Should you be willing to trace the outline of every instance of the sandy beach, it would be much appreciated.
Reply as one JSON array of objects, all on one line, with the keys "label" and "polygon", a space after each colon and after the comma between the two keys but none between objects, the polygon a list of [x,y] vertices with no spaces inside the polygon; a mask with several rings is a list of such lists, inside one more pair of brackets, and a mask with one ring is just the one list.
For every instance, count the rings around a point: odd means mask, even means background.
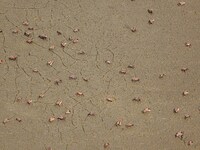
[{"label": "sandy beach", "polygon": [[200,90],[200,0],[187,0],[183,1],[173,0],[0,0],[0,122],[0,150],[119,150],[183,150],[200,149],[200,99],[198,94]]}]

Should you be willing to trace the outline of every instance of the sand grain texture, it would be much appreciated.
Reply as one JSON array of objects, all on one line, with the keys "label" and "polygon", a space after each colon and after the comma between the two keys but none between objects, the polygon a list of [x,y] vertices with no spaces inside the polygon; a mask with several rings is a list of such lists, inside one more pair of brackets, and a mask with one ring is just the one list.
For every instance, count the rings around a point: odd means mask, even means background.
[{"label": "sand grain texture", "polygon": [[[200,71],[200,0],[185,0],[185,5],[177,6],[180,1],[174,0],[50,0],[0,0],[0,97],[0,121],[0,150],[78,150],[99,150],[103,149],[122,150],[175,150],[200,149],[200,137],[199,133],[200,127],[199,97]],[[183,96],[183,91],[188,91],[187,95]],[[147,107],[151,110],[143,113]],[[174,108],[180,109],[174,114]],[[176,133],[185,133],[176,137]],[[186,115],[191,117],[185,119]],[[135,97],[140,100],[133,100]]]}]

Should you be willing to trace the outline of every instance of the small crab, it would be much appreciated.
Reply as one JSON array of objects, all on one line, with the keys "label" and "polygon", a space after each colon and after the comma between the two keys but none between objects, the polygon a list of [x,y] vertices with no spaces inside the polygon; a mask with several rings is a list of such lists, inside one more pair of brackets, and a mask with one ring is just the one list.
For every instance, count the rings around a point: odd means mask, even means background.
[{"label": "small crab", "polygon": [[52,66],[54,62],[53,60],[50,61],[49,62],[48,60],[47,65]]},{"label": "small crab", "polygon": [[60,35],[62,34],[61,31],[57,31],[57,34]]},{"label": "small crab", "polygon": [[29,24],[29,22],[28,21],[24,21],[22,24],[25,26],[28,26]]},{"label": "small crab", "polygon": [[184,68],[181,69],[182,72],[185,72],[189,70],[189,69],[184,67]]},{"label": "small crab", "polygon": [[43,35],[39,35],[38,37],[43,40],[46,40],[47,39],[47,35],[41,34]]},{"label": "small crab", "polygon": [[76,95],[79,96],[83,96],[85,95],[81,92],[77,92]]},{"label": "small crab", "polygon": [[26,43],[30,44],[34,42],[33,41],[32,39],[28,39],[27,41],[26,39]]},{"label": "small crab", "polygon": [[17,56],[9,56],[9,60],[13,60],[13,61],[17,59]]},{"label": "small crab", "polygon": [[176,138],[178,138],[182,139],[184,134],[184,132],[182,131],[178,131],[175,135]]},{"label": "small crab", "polygon": [[164,77],[165,76],[167,75],[165,74],[160,74],[159,77],[160,79]]},{"label": "small crab", "polygon": [[95,116],[95,113],[93,112],[89,112],[87,116]]},{"label": "small crab", "polygon": [[52,44],[49,48],[50,51],[54,50],[55,48],[54,44],[53,46]]},{"label": "small crab", "polygon": [[128,129],[129,128],[135,125],[131,123],[129,123],[125,125]]},{"label": "small crab", "polygon": [[2,58],[1,60],[0,58],[0,64],[4,63],[3,62]]},{"label": "small crab", "polygon": [[59,120],[65,120],[67,118],[63,116],[60,116],[56,118]]},{"label": "small crab", "polygon": [[42,98],[46,95],[42,94],[41,94],[37,97],[40,98]]},{"label": "small crab", "polygon": [[109,97],[105,99],[109,102],[113,102],[115,99],[111,97]]},{"label": "small crab", "polygon": [[22,119],[17,117],[16,120],[16,121],[21,122],[22,122]]},{"label": "small crab", "polygon": [[150,19],[148,22],[150,24],[152,24],[156,21],[154,19]]},{"label": "small crab", "polygon": [[40,71],[37,70],[37,68],[34,68],[32,71],[36,73]]},{"label": "small crab", "polygon": [[106,60],[105,63],[107,64],[111,64],[111,61],[110,60]]},{"label": "small crab", "polygon": [[184,119],[187,119],[191,117],[189,114],[186,114],[184,117]]},{"label": "small crab", "polygon": [[75,44],[76,42],[77,44],[79,40],[77,37],[77,39],[73,39],[73,41],[71,41]]},{"label": "small crab", "polygon": [[72,111],[68,110],[64,113],[66,114],[70,114],[71,112]]},{"label": "small crab", "polygon": [[185,42],[185,46],[187,47],[191,47],[192,46],[191,43],[187,42]]},{"label": "small crab", "polygon": [[63,82],[62,81],[61,79],[57,79],[53,82],[57,85],[58,85]]},{"label": "small crab", "polygon": [[181,94],[184,96],[190,95],[189,94],[189,92],[187,91],[185,91]]},{"label": "small crab", "polygon": [[190,141],[189,140],[187,144],[188,146],[193,145],[194,142],[191,140]]},{"label": "small crab", "polygon": [[131,81],[136,82],[140,81],[141,80],[137,77],[133,77],[131,80]]},{"label": "small crab", "polygon": [[83,77],[82,79],[86,82],[90,81],[86,78],[84,77]]},{"label": "small crab", "polygon": [[30,36],[32,32],[28,31],[27,31],[23,33],[25,34],[24,35],[28,37]]},{"label": "small crab", "polygon": [[21,99],[23,98],[19,97],[17,99],[16,97],[16,102],[19,102],[23,100]]},{"label": "small crab", "polygon": [[86,53],[83,51],[79,51],[78,54],[80,55],[84,55]]},{"label": "small crab", "polygon": [[57,106],[61,106],[62,105],[62,101],[58,101],[60,100],[56,101],[55,105]]},{"label": "small crab", "polygon": [[32,27],[28,27],[28,30],[34,30],[34,28]]},{"label": "small crab", "polygon": [[3,121],[3,124],[5,124],[9,122],[11,120],[7,118],[6,117]]},{"label": "small crab", "polygon": [[141,98],[137,97],[136,97],[132,99],[132,101],[141,102]]},{"label": "small crab", "polygon": [[27,101],[27,104],[30,104],[28,105],[32,104],[32,100],[31,99]]},{"label": "small crab", "polygon": [[55,121],[55,117],[50,117],[49,120],[49,122],[51,122]]},{"label": "small crab", "polygon": [[69,79],[72,80],[76,80],[78,78],[76,76],[72,74],[72,75],[69,76]]},{"label": "small crab", "polygon": [[149,9],[147,10],[149,14],[153,14],[153,9]]},{"label": "small crab", "polygon": [[127,72],[127,70],[123,69],[118,72],[121,74],[126,74]]},{"label": "small crab", "polygon": [[129,65],[126,67],[134,69],[136,67],[133,65]]},{"label": "small crab", "polygon": [[122,125],[122,121],[118,120],[115,124],[116,127],[117,125],[117,127]]},{"label": "small crab", "polygon": [[111,145],[109,143],[104,143],[104,148],[107,148]]},{"label": "small crab", "polygon": [[62,42],[61,45],[63,48],[68,44],[66,42]]},{"label": "small crab", "polygon": [[173,112],[176,113],[178,113],[180,110],[180,108],[174,108]]},{"label": "small crab", "polygon": [[15,29],[11,31],[13,32],[11,33],[17,34],[19,31],[16,29]]},{"label": "small crab", "polygon": [[70,41],[73,41],[73,38],[71,36],[67,39]]},{"label": "small crab", "polygon": [[76,28],[72,31],[74,32],[75,32],[75,33],[80,31],[80,29]]},{"label": "small crab", "polygon": [[151,112],[151,109],[149,108],[145,108],[142,112],[144,113]]},{"label": "small crab", "polygon": [[187,3],[182,1],[177,4],[178,6],[182,6],[186,4]]},{"label": "small crab", "polygon": [[133,27],[129,29],[133,32],[136,32],[138,30],[134,27]]}]

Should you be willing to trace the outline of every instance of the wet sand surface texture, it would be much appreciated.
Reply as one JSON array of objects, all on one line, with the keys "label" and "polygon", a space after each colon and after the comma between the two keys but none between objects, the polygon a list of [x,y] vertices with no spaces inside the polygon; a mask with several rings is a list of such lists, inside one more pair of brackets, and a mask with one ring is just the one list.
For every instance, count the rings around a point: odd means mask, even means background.
[{"label": "wet sand surface texture", "polygon": [[200,69],[200,0],[186,0],[182,2],[175,0],[0,0],[0,108],[0,150],[99,150],[103,149],[122,150],[173,150],[200,149],[200,100],[199,96],[200,86]]}]

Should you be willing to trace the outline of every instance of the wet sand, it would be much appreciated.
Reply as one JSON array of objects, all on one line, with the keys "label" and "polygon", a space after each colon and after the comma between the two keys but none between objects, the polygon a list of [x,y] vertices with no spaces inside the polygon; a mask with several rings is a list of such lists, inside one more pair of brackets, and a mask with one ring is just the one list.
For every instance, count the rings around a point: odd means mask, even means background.
[{"label": "wet sand", "polygon": [[[97,150],[105,149],[120,150],[175,150],[200,149],[200,109],[199,95],[200,57],[200,0],[185,0],[185,5],[178,6],[178,0],[99,0],[0,0],[0,50],[0,96],[0,144],[1,150]],[[42,40],[38,35],[47,35]],[[153,14],[149,13],[147,9],[153,9]],[[174,114],[174,108],[180,109]],[[143,109],[151,111],[143,113]],[[152,25],[148,22],[153,19]],[[132,28],[136,28],[135,32]]]}]

